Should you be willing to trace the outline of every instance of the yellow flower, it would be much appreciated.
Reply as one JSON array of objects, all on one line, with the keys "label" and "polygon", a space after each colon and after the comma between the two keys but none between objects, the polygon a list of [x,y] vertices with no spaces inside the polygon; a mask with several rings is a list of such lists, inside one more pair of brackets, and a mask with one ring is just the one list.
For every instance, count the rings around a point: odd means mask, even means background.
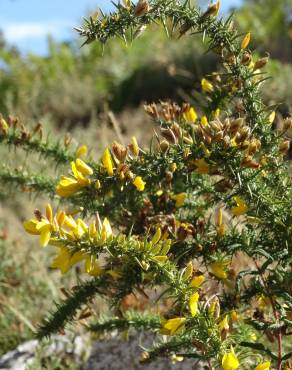
[{"label": "yellow flower", "polygon": [[205,279],[206,278],[202,275],[200,275],[195,277],[194,277],[191,282],[189,286],[189,287],[194,288],[198,288],[204,283]]},{"label": "yellow flower", "polygon": [[259,366],[258,364],[254,370],[269,370],[270,368],[271,363],[268,361],[269,362],[260,363]]},{"label": "yellow flower", "polygon": [[76,161],[71,163],[71,169],[74,177],[62,176],[56,189],[57,194],[62,197],[68,197],[79,191],[80,189],[89,185],[91,180],[87,177],[93,174],[93,170],[85,162],[78,158]]},{"label": "yellow flower", "polygon": [[112,158],[110,152],[108,148],[106,148],[103,154],[102,159],[102,163],[107,172],[109,176],[113,176],[113,163]]},{"label": "yellow flower", "polygon": [[181,207],[184,203],[187,196],[187,194],[185,193],[180,193],[176,195],[172,195],[171,198],[171,199],[175,201],[175,207],[177,208]]},{"label": "yellow flower", "polygon": [[220,117],[220,114],[221,112],[219,108],[216,109],[216,110],[212,112],[212,114],[215,119]]},{"label": "yellow flower", "polygon": [[210,93],[214,91],[214,87],[212,83],[208,80],[204,78],[203,78],[201,82],[202,90],[206,93]]},{"label": "yellow flower", "polygon": [[208,124],[208,120],[206,116],[205,115],[201,117],[201,121],[200,121],[203,126],[207,126]]},{"label": "yellow flower", "polygon": [[272,112],[271,112],[268,118],[269,123],[272,124],[274,121],[276,116],[276,112],[274,111]]},{"label": "yellow flower", "polygon": [[64,197],[68,197],[79,191],[82,187],[78,181],[74,178],[65,176],[61,176],[60,182],[59,183],[56,189],[56,192],[59,196]]},{"label": "yellow flower", "polygon": [[78,158],[75,163],[76,168],[81,174],[85,176],[89,176],[93,174],[93,171],[90,166],[88,166],[85,162]]},{"label": "yellow flower", "polygon": [[193,107],[189,107],[187,111],[185,111],[183,115],[184,119],[188,122],[195,123],[197,119],[197,114],[194,108]]},{"label": "yellow flower", "polygon": [[182,317],[178,317],[176,318],[167,320],[167,321],[162,324],[161,333],[162,334],[169,335],[173,335],[177,333],[178,333],[178,331],[182,330],[184,324],[186,320],[187,319]]},{"label": "yellow flower", "polygon": [[87,256],[85,260],[85,264],[84,266],[85,272],[89,274],[91,276],[95,276],[93,277],[99,276],[102,274],[102,270],[99,264],[96,260],[96,257],[94,256]]},{"label": "yellow flower", "polygon": [[236,370],[239,366],[240,365],[238,360],[234,352],[232,351],[230,352],[226,352],[223,357],[222,360],[222,368],[225,370]]},{"label": "yellow flower", "polygon": [[143,192],[145,188],[146,182],[143,181],[142,177],[138,176],[134,178],[133,184],[134,184],[138,191]]},{"label": "yellow flower", "polygon": [[87,146],[85,145],[83,145],[79,147],[76,152],[76,156],[78,157],[85,156],[87,154],[88,150]]},{"label": "yellow flower", "polygon": [[248,207],[244,201],[243,200],[243,199],[238,196],[234,196],[233,199],[236,203],[236,207],[234,207],[231,209],[231,213],[236,216],[239,216],[244,214],[248,211]]},{"label": "yellow flower", "polygon": [[218,326],[220,330],[220,331],[227,330],[225,331],[229,330],[229,324],[228,315],[226,315],[218,324]]},{"label": "yellow flower", "polygon": [[191,313],[192,317],[195,317],[198,311],[198,305],[199,297],[199,293],[197,292],[193,294],[192,294],[189,300],[189,306]]},{"label": "yellow flower", "polygon": [[62,274],[64,274],[68,272],[72,266],[84,259],[84,254],[80,251],[77,252],[72,254],[67,247],[60,247],[60,250],[58,255],[56,256],[51,265],[52,268],[59,269],[61,270]]},{"label": "yellow flower", "polygon": [[230,315],[231,315],[232,322],[233,321],[238,321],[239,320],[239,316],[237,312],[234,310],[232,310]]},{"label": "yellow flower", "polygon": [[132,153],[135,157],[138,157],[139,155],[140,150],[139,147],[137,140],[135,136],[133,136],[131,140],[131,145],[130,143],[129,147]]},{"label": "yellow flower", "polygon": [[57,228],[57,224],[54,222],[52,209],[50,204],[48,204],[46,208],[46,217],[42,217],[40,220],[36,219],[32,219],[24,222],[23,225],[25,230],[30,234],[34,235],[38,235],[40,236],[39,240],[41,246],[47,246],[50,240],[52,232]]},{"label": "yellow flower", "polygon": [[220,207],[217,212],[216,222],[217,228],[217,233],[220,237],[224,236],[225,230],[225,226],[223,222],[223,209]]},{"label": "yellow flower", "polygon": [[208,174],[209,172],[209,164],[204,160],[206,159],[202,158],[194,161],[194,165],[195,164],[197,168],[196,167],[196,172],[198,172],[200,174]]},{"label": "yellow flower", "polygon": [[214,275],[219,279],[227,279],[227,272],[226,270],[230,263],[229,261],[216,261],[211,264],[210,267],[213,274]]},{"label": "yellow flower", "polygon": [[243,39],[241,45],[241,49],[245,49],[247,48],[249,44],[251,39],[251,35],[250,32],[246,34]]}]

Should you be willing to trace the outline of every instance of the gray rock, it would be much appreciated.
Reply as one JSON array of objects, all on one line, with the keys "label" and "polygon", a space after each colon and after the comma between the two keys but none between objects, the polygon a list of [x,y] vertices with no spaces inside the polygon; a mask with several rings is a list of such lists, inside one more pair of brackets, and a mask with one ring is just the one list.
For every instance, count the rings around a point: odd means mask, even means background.
[{"label": "gray rock", "polygon": [[87,365],[85,366],[85,370],[188,370],[199,369],[199,367],[194,360],[186,360],[173,364],[171,360],[166,358],[158,359],[152,363],[144,365],[140,363],[140,358],[143,351],[141,347],[151,346],[152,340],[149,336],[141,335],[133,336],[126,340],[115,338],[105,341],[97,341],[93,346]]},{"label": "gray rock", "polygon": [[49,341],[40,343],[40,342],[36,340],[32,340],[20,345],[14,350],[9,352],[3,356],[0,360],[0,370],[26,370],[33,363],[37,356],[37,352],[40,351],[47,357],[66,354],[72,354],[76,360],[76,361],[84,355],[88,348],[86,344],[84,339],[80,337],[71,338],[64,336],[53,336]]}]

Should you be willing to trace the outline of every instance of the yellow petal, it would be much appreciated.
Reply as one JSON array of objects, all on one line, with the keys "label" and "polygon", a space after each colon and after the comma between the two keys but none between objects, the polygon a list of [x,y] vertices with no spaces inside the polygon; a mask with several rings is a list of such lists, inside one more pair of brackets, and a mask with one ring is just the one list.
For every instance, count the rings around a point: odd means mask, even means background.
[{"label": "yellow petal", "polygon": [[52,223],[53,219],[53,213],[52,208],[50,204],[49,203],[46,207],[46,216],[49,222]]},{"label": "yellow petal", "polygon": [[172,197],[170,198],[176,202],[175,204],[176,209],[177,208],[181,207],[184,203],[187,196],[187,193],[181,193],[179,194],[170,196]]},{"label": "yellow petal", "polygon": [[39,222],[38,220],[32,219],[31,220],[25,221],[23,224],[25,231],[30,234],[34,235],[38,235],[41,233],[37,229],[36,227]]},{"label": "yellow petal", "polygon": [[248,211],[248,207],[244,201],[243,200],[243,199],[238,196],[234,196],[233,199],[236,202],[237,206],[232,208],[231,211],[232,214],[236,216],[239,216],[244,214]]},{"label": "yellow petal", "polygon": [[226,353],[225,353],[222,359],[222,368],[225,370],[236,370],[239,366],[239,362],[234,352],[228,352]]},{"label": "yellow petal", "polygon": [[139,155],[140,150],[139,147],[137,140],[135,136],[133,136],[131,140],[131,142],[130,147],[129,145],[131,151],[135,157],[138,157]]},{"label": "yellow petal", "polygon": [[208,124],[208,120],[206,116],[205,115],[201,117],[201,121],[200,121],[203,126],[207,126]]},{"label": "yellow petal", "polygon": [[206,79],[204,77],[201,82],[202,90],[207,93],[210,93],[214,91],[214,87],[212,83]]},{"label": "yellow petal", "polygon": [[183,116],[186,121],[188,122],[195,123],[197,119],[197,114],[194,108],[192,107],[191,107],[185,112],[184,112]]},{"label": "yellow petal", "polygon": [[94,173],[93,172],[92,168],[85,163],[85,162],[78,158],[75,163],[76,163],[76,167],[78,171],[82,173],[82,174],[86,176],[90,176]]},{"label": "yellow petal", "polygon": [[226,267],[226,264],[223,262],[215,262],[211,264],[210,267],[213,274],[214,275],[219,279],[223,279],[223,280],[227,278],[227,272],[225,271]]},{"label": "yellow petal", "polygon": [[206,159],[202,158],[194,161],[194,163],[197,168],[196,167],[196,172],[200,174],[208,174],[209,172],[209,164],[204,160]]},{"label": "yellow petal", "polygon": [[205,279],[206,278],[202,275],[201,275],[194,277],[191,282],[189,286],[192,288],[198,288],[204,283]]},{"label": "yellow petal", "polygon": [[159,241],[161,238],[162,232],[161,234],[161,229],[158,227],[155,234],[152,239],[150,243],[152,244],[150,245],[156,245]]},{"label": "yellow petal", "polygon": [[134,181],[133,183],[137,189],[137,190],[141,192],[144,191],[146,183],[143,180],[140,176],[137,176]]},{"label": "yellow petal", "polygon": [[199,293],[197,292],[193,294],[192,294],[189,300],[189,306],[191,313],[192,317],[195,317],[198,311],[198,305],[199,297]]},{"label": "yellow petal", "polygon": [[246,34],[243,39],[241,45],[241,49],[245,49],[247,48],[249,44],[251,39],[251,35],[250,32]]},{"label": "yellow petal", "polygon": [[42,231],[40,235],[40,245],[45,247],[46,246],[47,246],[50,240],[51,234],[52,233],[48,230],[46,229]]},{"label": "yellow petal", "polygon": [[218,326],[221,331],[225,330],[229,330],[229,322],[228,315],[226,315],[218,324]]},{"label": "yellow petal", "polygon": [[59,254],[56,256],[51,265],[52,268],[60,269],[62,273],[63,274],[64,274],[69,271],[70,267],[70,261],[71,255],[68,249],[64,247],[60,248]]},{"label": "yellow petal", "polygon": [[260,363],[259,366],[258,364],[254,370],[269,370],[271,365],[271,364],[268,360],[268,362]]},{"label": "yellow petal", "polygon": [[87,146],[85,145],[83,145],[79,147],[76,152],[76,156],[78,157],[85,156],[87,154],[88,150]]},{"label": "yellow petal", "polygon": [[68,197],[72,195],[80,190],[82,186],[80,185],[76,179],[68,177],[62,177],[56,189],[57,194],[62,197]]},{"label": "yellow petal", "polygon": [[178,332],[178,330],[182,328],[186,320],[186,319],[182,317],[177,317],[179,318],[170,319],[165,322],[163,326],[163,329],[165,329],[170,333],[168,334],[173,335]]},{"label": "yellow petal", "polygon": [[103,154],[102,159],[102,163],[107,172],[109,176],[113,176],[113,165],[112,158],[110,152],[108,148],[106,148]]}]

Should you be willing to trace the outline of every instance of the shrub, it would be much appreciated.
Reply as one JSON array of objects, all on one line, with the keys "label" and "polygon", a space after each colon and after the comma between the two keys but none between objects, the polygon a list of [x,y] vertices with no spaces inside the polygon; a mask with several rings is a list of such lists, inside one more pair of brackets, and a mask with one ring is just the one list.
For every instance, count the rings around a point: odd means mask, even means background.
[{"label": "shrub", "polygon": [[[169,101],[145,106],[146,113],[159,125],[160,130],[155,133],[149,149],[141,149],[134,136],[127,146],[115,142],[105,150],[99,162],[86,157],[87,147],[81,146],[76,153],[42,143],[12,121],[1,120],[2,140],[12,142],[62,162],[71,161],[71,174],[60,177],[56,185],[45,178],[35,177],[36,190],[45,192],[75,207],[54,213],[49,203],[44,213],[36,209],[34,218],[23,223],[27,232],[38,236],[42,246],[51,245],[58,251],[52,265],[65,274],[76,264],[88,276],[70,291],[38,329],[38,337],[42,338],[63,330],[66,325],[74,320],[88,319],[92,314],[88,305],[97,294],[109,305],[113,314],[111,318],[87,324],[88,329],[97,333],[117,331],[143,330],[157,334],[156,342],[140,356],[142,362],[152,361],[159,356],[171,357],[174,362],[191,358],[204,364],[206,368],[236,369],[240,367],[248,369],[291,368],[289,346],[292,307],[291,290],[291,178],[288,174],[287,156],[290,143],[284,138],[292,123],[291,119],[284,120],[280,131],[273,128],[275,112],[262,103],[260,87],[265,77],[262,71],[268,58],[254,58],[249,48],[250,34],[240,35],[235,31],[231,17],[226,20],[218,17],[219,1],[202,13],[188,1],[140,0],[136,5],[127,0],[118,5],[115,13],[88,19],[83,27],[77,30],[87,43],[97,40],[105,44],[112,36],[125,39],[128,31],[133,35],[153,23],[161,23],[169,33],[182,36],[195,33],[202,34],[210,49],[220,56],[225,72],[211,74],[202,80],[201,111],[187,104],[179,105]],[[31,180],[19,173],[23,186]]]}]

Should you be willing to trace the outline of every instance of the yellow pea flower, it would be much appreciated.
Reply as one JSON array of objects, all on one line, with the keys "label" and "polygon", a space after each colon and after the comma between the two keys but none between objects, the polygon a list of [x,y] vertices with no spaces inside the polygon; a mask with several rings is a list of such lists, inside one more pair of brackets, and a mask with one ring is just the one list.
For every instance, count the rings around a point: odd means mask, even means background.
[{"label": "yellow pea flower", "polygon": [[203,78],[201,82],[202,90],[206,93],[210,93],[214,91],[214,87],[212,83],[208,80],[204,78]]},{"label": "yellow pea flower", "polygon": [[107,172],[109,176],[113,176],[113,163],[112,159],[111,154],[108,148],[106,148],[103,154],[102,159],[102,163]]},{"label": "yellow pea flower", "polygon": [[74,254],[70,253],[69,249],[65,247],[61,247],[58,255],[56,256],[51,265],[52,268],[59,269],[61,270],[62,274],[64,274],[68,272],[72,266],[84,259],[84,254],[80,251],[79,251],[75,253]]},{"label": "yellow pea flower", "polygon": [[269,370],[271,365],[272,364],[268,361],[263,363],[258,364],[254,370]]},{"label": "yellow pea flower", "polygon": [[85,272],[89,274],[91,276],[95,276],[93,277],[99,276],[102,274],[102,270],[98,262],[96,261],[96,257],[94,256],[87,256],[85,260],[85,263],[84,268]]},{"label": "yellow pea flower", "polygon": [[234,196],[233,199],[236,203],[236,207],[234,207],[231,209],[231,213],[236,216],[239,216],[244,214],[248,211],[248,207],[241,197],[237,196]]},{"label": "yellow pea flower", "polygon": [[200,121],[203,126],[207,126],[208,125],[208,121],[207,116],[206,117],[205,115],[201,117],[201,121]]},{"label": "yellow pea flower", "polygon": [[75,163],[76,165],[77,170],[80,172],[85,176],[89,176],[93,174],[93,172],[92,168],[85,163],[85,162],[78,158]]},{"label": "yellow pea flower", "polygon": [[100,232],[100,241],[103,243],[107,240],[111,238],[113,234],[111,226],[109,220],[106,218],[104,218]]},{"label": "yellow pea flower", "polygon": [[175,207],[177,208],[181,207],[184,203],[187,196],[187,193],[180,193],[176,195],[173,195],[172,194],[171,199],[175,201]]},{"label": "yellow pea flower", "polygon": [[209,172],[209,164],[204,160],[206,159],[202,158],[194,161],[195,166],[197,167],[196,170],[199,174],[208,174]]},{"label": "yellow pea flower", "polygon": [[69,197],[80,190],[82,187],[80,183],[74,178],[69,177],[65,176],[62,176],[58,185],[57,184],[56,192],[59,196],[64,197]]},{"label": "yellow pea flower", "polygon": [[133,183],[137,189],[138,191],[143,192],[145,188],[146,182],[144,182],[141,176],[136,176],[133,182]]},{"label": "yellow pea flower", "polygon": [[198,311],[198,305],[199,297],[199,293],[197,292],[193,294],[192,294],[189,300],[189,306],[191,313],[192,317],[195,317]]},{"label": "yellow pea flower", "polygon": [[78,158],[86,155],[88,151],[88,149],[86,145],[83,145],[79,147],[76,152],[76,155]]},{"label": "yellow pea flower", "polygon": [[161,330],[161,334],[169,335],[173,335],[175,334],[182,329],[186,320],[186,318],[182,317],[178,317],[176,318],[170,319],[163,323],[162,326]]},{"label": "yellow pea flower", "polygon": [[276,116],[276,112],[274,111],[272,112],[271,112],[268,118],[269,123],[272,124],[274,121]]},{"label": "yellow pea flower", "polygon": [[223,280],[227,279],[228,275],[226,270],[230,263],[229,261],[218,261],[214,262],[210,265],[211,271],[218,279],[222,279]]},{"label": "yellow pea flower", "polygon": [[32,219],[24,222],[23,225],[25,230],[30,234],[34,235],[38,235],[40,236],[39,240],[41,246],[47,246],[51,238],[51,235],[53,231],[57,228],[57,224],[58,223],[54,222],[52,209],[50,204],[48,204],[46,208],[46,217],[42,217],[39,221],[39,219]]},{"label": "yellow pea flower", "polygon": [[205,279],[206,278],[202,275],[200,275],[195,277],[194,277],[191,282],[189,286],[189,287],[194,288],[198,288],[204,283]]},{"label": "yellow pea flower", "polygon": [[135,136],[134,135],[131,139],[131,145],[130,143],[129,147],[132,153],[135,157],[138,157],[139,155],[140,150],[139,147],[137,140]]},{"label": "yellow pea flower", "polygon": [[228,315],[226,315],[218,324],[218,326],[220,330],[221,331],[225,330],[229,330],[229,322]]},{"label": "yellow pea flower", "polygon": [[189,107],[188,110],[185,111],[183,115],[184,119],[188,122],[195,123],[197,119],[197,117],[198,117],[196,112],[194,108],[193,107]]},{"label": "yellow pea flower", "polygon": [[234,352],[235,351],[230,351],[232,352],[226,352],[223,357],[222,360],[222,368],[225,370],[236,370],[239,366],[240,365],[238,360]]},{"label": "yellow pea flower", "polygon": [[244,37],[241,44],[241,48],[242,50],[247,48],[250,42],[251,38],[251,34],[249,31]]}]

